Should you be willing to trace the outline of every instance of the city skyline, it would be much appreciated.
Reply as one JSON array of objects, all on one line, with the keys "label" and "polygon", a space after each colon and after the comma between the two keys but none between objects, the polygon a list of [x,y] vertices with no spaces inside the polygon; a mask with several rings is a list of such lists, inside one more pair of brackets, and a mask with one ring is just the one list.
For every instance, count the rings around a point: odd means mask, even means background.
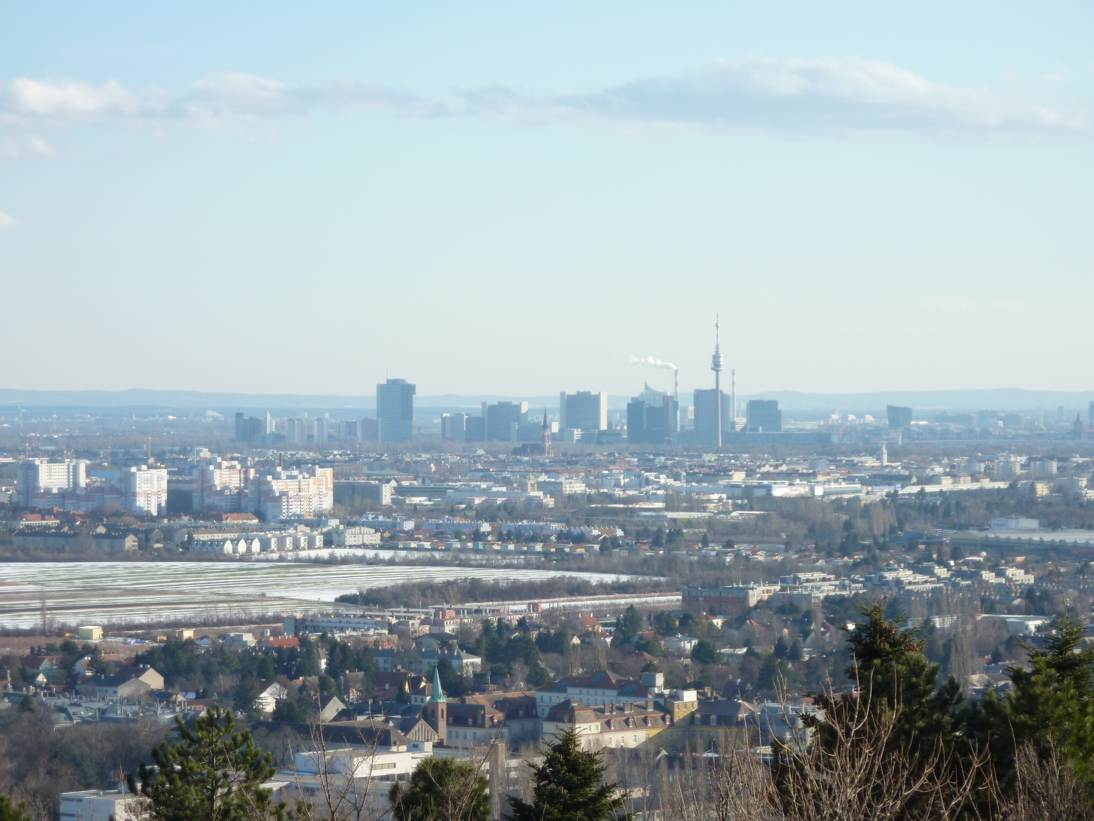
[{"label": "city skyline", "polygon": [[218,8],[209,15],[123,4],[93,11],[45,4],[22,10],[0,37],[0,263],[10,312],[2,328],[0,385],[23,389],[152,388],[336,394],[400,372],[440,393],[530,393],[575,384],[626,394],[641,375],[624,367],[630,355],[680,362],[685,381],[706,388],[710,314],[721,311],[724,364],[737,370],[740,393],[970,388],[1087,389],[1085,314],[1094,254],[1083,238],[1094,180],[1092,109],[1094,74],[1085,40],[1094,12],[1081,3],[1046,10],[928,4],[904,15],[853,3],[785,13],[711,3],[671,17],[653,5],[405,10],[333,7],[325,18],[283,5],[260,15]]},{"label": "city skyline", "polygon": [[1094,399],[1087,312],[1094,296],[1094,68],[1092,4],[804,2],[413,3],[39,3],[6,7],[0,32],[0,647],[0,813],[6,819],[192,818],[562,818],[881,817],[1080,817],[1094,799],[1094,531]]}]

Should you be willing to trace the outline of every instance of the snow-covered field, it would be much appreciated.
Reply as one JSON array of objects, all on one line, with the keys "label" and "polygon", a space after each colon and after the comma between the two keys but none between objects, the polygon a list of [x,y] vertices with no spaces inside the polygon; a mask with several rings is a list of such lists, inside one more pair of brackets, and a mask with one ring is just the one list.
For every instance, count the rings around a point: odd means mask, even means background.
[{"label": "snow-covered field", "polygon": [[223,621],[276,620],[287,614],[314,609],[342,594],[412,581],[433,581],[460,578],[479,578],[499,580],[543,579],[564,575],[607,581],[619,578],[611,575],[548,570],[444,566],[332,565],[294,562],[84,562],[0,563],[0,629],[35,628],[42,624],[43,608],[48,622],[59,625],[97,624],[134,625],[209,620]]}]

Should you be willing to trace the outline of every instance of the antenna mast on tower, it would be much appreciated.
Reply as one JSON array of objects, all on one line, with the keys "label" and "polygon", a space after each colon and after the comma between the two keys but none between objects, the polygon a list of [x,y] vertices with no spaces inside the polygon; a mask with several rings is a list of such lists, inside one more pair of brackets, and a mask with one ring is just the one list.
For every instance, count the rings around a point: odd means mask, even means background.
[{"label": "antenna mast on tower", "polygon": [[714,326],[715,330],[715,347],[711,362],[711,369],[714,373],[715,381],[716,439],[715,443],[717,448],[723,448],[723,419],[722,396],[720,385],[720,374],[723,369],[723,360],[720,348],[720,324],[719,317],[716,313]]}]

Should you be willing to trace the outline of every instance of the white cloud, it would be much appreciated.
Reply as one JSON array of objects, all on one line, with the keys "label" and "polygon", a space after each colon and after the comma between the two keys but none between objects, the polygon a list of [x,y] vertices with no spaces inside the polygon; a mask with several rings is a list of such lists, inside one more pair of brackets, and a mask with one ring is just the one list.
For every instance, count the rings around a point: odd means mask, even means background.
[{"label": "white cloud", "polygon": [[3,211],[0,211],[0,230],[10,229],[16,225],[16,220],[9,214]]},{"label": "white cloud", "polygon": [[54,149],[46,140],[35,134],[17,135],[6,137],[0,136],[0,159],[14,160],[26,157],[49,157],[54,155]]},{"label": "white cloud", "polygon": [[351,108],[376,108],[407,115],[424,115],[444,108],[440,104],[401,90],[375,84],[356,82],[340,82],[314,86],[292,86],[272,79],[241,73],[226,73],[207,78],[194,85],[190,91],[170,102],[165,110],[168,115],[198,118],[303,114],[313,110]]},{"label": "white cloud", "polygon": [[457,92],[445,98],[427,98],[398,88],[354,81],[311,85],[294,85],[256,75],[229,73],[207,77],[183,92],[129,91],[114,81],[99,85],[20,78],[0,87],[0,121],[14,119],[21,123],[113,117],[161,118],[200,121],[240,117],[294,116],[322,110],[373,109],[408,117],[460,116],[531,121],[596,121],[660,124],[727,130],[750,130],[787,133],[859,134],[872,132],[931,133],[1092,134],[1089,112],[1076,114],[1044,105],[1010,101],[988,91],[936,83],[904,68],[880,61],[854,58],[753,58],[717,62],[697,71],[646,78],[588,92],[557,95],[531,94],[500,85]]},{"label": "white cloud", "polygon": [[1041,106],[1009,102],[987,91],[938,84],[906,69],[885,62],[852,58],[800,59],[755,58],[735,61],[720,61],[700,71],[637,80],[589,94],[573,95],[560,101],[570,112],[601,119],[789,132],[1091,132],[1088,119]]},{"label": "white cloud", "polygon": [[269,78],[239,73],[227,73],[204,78],[182,93],[169,93],[160,91],[132,92],[113,81],[97,86],[82,83],[46,81],[20,77],[0,87],[0,122],[25,123],[34,121],[57,122],[115,117],[186,119],[203,120],[213,118],[303,114],[311,110],[346,108],[379,108],[402,114],[421,116],[438,113],[449,113],[448,106],[401,90],[379,85],[356,82],[342,82],[313,86],[292,86]]},{"label": "white cloud", "polygon": [[36,80],[28,78],[17,78],[10,82],[4,96],[10,113],[32,117],[80,117],[134,113],[138,110],[137,100],[117,82],[111,81],[98,86],[83,83]]}]

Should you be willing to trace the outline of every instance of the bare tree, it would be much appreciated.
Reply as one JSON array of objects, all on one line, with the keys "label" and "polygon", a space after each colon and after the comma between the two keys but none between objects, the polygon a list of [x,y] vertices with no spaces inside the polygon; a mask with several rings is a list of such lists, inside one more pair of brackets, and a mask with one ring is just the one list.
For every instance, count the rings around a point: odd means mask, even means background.
[{"label": "bare tree", "polygon": [[839,819],[885,820],[904,817],[948,819],[977,811],[976,791],[990,789],[988,752],[971,750],[969,756],[961,756],[940,741],[925,753],[913,744],[895,741],[901,710],[899,704],[893,709],[872,708],[868,690],[855,697],[831,699],[824,724],[828,737],[825,743],[776,743],[774,753],[778,776],[771,805],[795,821],[835,821]]},{"label": "bare tree", "polygon": [[[719,743],[712,737],[706,749],[694,748],[660,760],[658,773],[650,773],[650,783],[658,783],[657,796],[644,816],[691,821],[888,821],[895,818],[951,819],[980,817],[996,806],[997,791],[986,750],[969,750],[960,754],[940,742],[927,751],[897,740],[901,706],[886,710],[870,704],[868,690],[856,696],[828,699],[828,711],[823,720],[824,740],[810,736],[810,729],[787,714],[783,720],[791,728],[789,737],[773,739],[769,754],[761,744],[760,726],[749,727],[744,736],[724,734]],[[1049,816],[1029,816],[1031,821]]]},{"label": "bare tree", "polygon": [[1001,801],[1000,817],[1018,821],[1094,821],[1094,801],[1087,788],[1082,784],[1068,764],[1059,756],[1055,745],[1050,744],[1046,755],[1040,756],[1032,745],[1025,745],[1017,751],[1015,759],[1015,788],[1013,796]]},{"label": "bare tree", "polygon": [[[374,758],[378,748],[379,734],[375,725],[370,739],[359,727],[357,733],[362,758],[368,759],[367,774],[362,778],[357,777],[358,764],[356,751],[344,757],[341,766],[328,747],[322,714],[321,697],[317,694],[317,719],[309,723],[310,745],[316,756],[316,775],[319,791],[319,801],[299,801],[296,808],[297,818],[315,821],[374,821],[387,813],[369,815],[371,802],[369,793],[373,785]],[[297,794],[304,794],[300,788],[302,779],[297,780]]]}]

